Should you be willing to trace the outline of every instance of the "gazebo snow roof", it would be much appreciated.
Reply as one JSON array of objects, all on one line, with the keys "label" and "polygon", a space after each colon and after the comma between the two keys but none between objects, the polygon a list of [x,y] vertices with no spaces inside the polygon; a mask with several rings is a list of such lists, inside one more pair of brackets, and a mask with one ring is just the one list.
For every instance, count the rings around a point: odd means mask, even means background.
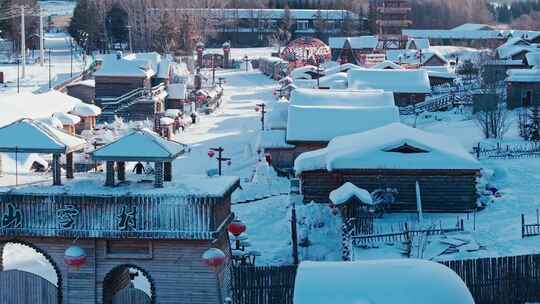
[{"label": "gazebo snow roof", "polygon": [[71,135],[63,131],[50,126],[41,122],[24,118],[16,121],[10,124],[0,128],[0,152],[38,153],[49,153],[53,154],[62,153],[67,153],[84,149],[86,141],[79,137]]},{"label": "gazebo snow roof", "polygon": [[92,159],[102,161],[140,161],[159,162],[163,161],[168,162],[172,161],[180,155],[184,153],[186,146],[175,141],[164,139],[157,134],[147,129],[140,129],[122,137],[117,140],[98,149],[92,153]]}]

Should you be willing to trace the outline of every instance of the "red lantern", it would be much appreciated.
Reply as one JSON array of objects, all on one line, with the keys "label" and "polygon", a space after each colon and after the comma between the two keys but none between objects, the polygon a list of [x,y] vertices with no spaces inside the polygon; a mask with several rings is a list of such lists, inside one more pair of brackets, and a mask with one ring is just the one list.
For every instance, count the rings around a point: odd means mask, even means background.
[{"label": "red lantern", "polygon": [[245,229],[247,229],[245,224],[239,220],[235,219],[230,223],[228,227],[228,231],[232,234],[237,237],[247,230]]},{"label": "red lantern", "polygon": [[224,253],[220,249],[214,248],[210,248],[203,253],[202,257],[206,265],[212,267],[214,271],[217,271],[219,267],[220,266],[224,263],[226,258]]},{"label": "red lantern", "polygon": [[258,105],[256,108],[255,106],[255,111],[258,112],[260,111],[260,107]]},{"label": "red lantern", "polygon": [[77,246],[71,246],[66,249],[66,250],[64,254],[64,261],[66,265],[74,267],[78,270],[81,267],[85,264],[86,260],[86,255],[84,251],[81,247]]},{"label": "red lantern", "polygon": [[211,158],[213,158],[215,154],[216,153],[212,150],[209,150],[208,152],[208,156]]},{"label": "red lantern", "polygon": [[233,163],[229,160],[227,163],[228,166],[231,166],[232,164]]},{"label": "red lantern", "polygon": [[270,153],[266,153],[265,156],[266,161],[268,164],[268,165],[272,166],[272,157]]}]

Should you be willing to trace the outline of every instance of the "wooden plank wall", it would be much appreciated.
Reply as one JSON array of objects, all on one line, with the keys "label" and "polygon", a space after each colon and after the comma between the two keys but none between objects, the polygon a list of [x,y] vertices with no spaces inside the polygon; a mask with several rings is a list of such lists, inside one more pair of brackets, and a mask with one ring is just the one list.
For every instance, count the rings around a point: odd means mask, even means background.
[{"label": "wooden plank wall", "polygon": [[235,304],[293,304],[294,286],[297,266],[266,266],[262,267],[244,266],[234,266],[232,269],[232,276],[233,280],[232,289],[232,297]]},{"label": "wooden plank wall", "polygon": [[139,289],[133,288],[126,288],[121,290],[114,296],[112,300],[112,304],[151,304],[151,299],[146,293]]},{"label": "wooden plank wall", "polygon": [[57,287],[45,279],[32,273],[18,270],[9,270],[0,272],[0,303],[13,304],[58,304],[58,292]]},{"label": "wooden plank wall", "polygon": [[328,202],[330,192],[347,182],[351,182],[357,186],[371,192],[382,187],[396,188],[398,192],[397,201],[391,208],[395,211],[416,211],[416,195],[415,184],[417,180],[420,185],[423,209],[429,212],[461,212],[475,209],[477,197],[475,173],[463,173],[445,172],[435,173],[409,172],[397,170],[387,171],[367,170],[363,172],[347,172],[331,173],[324,171],[302,172],[302,193],[306,202],[313,201],[324,203]]}]

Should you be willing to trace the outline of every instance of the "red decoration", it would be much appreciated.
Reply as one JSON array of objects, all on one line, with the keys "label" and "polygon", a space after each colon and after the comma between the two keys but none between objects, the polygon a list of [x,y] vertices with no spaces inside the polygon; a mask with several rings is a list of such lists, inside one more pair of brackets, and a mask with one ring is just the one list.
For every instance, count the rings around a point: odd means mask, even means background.
[{"label": "red decoration", "polygon": [[259,112],[260,111],[260,107],[258,106],[256,106],[255,109],[256,112]]},{"label": "red decoration", "polygon": [[213,158],[215,154],[216,153],[212,150],[209,150],[208,152],[208,156],[211,158]]},{"label": "red decoration", "polygon": [[226,258],[224,253],[220,249],[214,248],[210,248],[203,253],[202,257],[206,265],[212,267],[216,272],[218,268],[218,267],[222,265],[225,261]]},{"label": "red decoration", "polygon": [[232,162],[229,160],[227,163],[228,166],[231,166]]},{"label": "red decoration", "polygon": [[71,246],[66,249],[66,250],[64,254],[64,261],[66,265],[74,267],[78,270],[81,267],[86,263],[86,255],[84,251],[81,247],[77,246]]},{"label": "red decoration", "polygon": [[228,231],[232,234],[237,237],[247,230],[245,229],[247,229],[245,224],[239,220],[234,219],[228,226]]}]

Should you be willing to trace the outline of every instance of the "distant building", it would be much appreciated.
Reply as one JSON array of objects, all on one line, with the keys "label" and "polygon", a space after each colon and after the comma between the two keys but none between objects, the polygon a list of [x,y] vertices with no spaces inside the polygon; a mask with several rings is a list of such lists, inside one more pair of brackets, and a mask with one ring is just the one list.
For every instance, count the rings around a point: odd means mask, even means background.
[{"label": "distant building", "polygon": [[[282,9],[178,9],[175,11],[204,17],[209,20],[209,24],[216,24],[215,28],[209,30],[215,32],[207,43],[211,46],[221,46],[223,42],[230,41],[233,47],[244,46],[265,46],[270,45],[274,35],[281,23],[286,11]],[[366,30],[366,19],[352,12],[344,10],[290,9],[290,16],[294,23],[292,27],[292,39],[305,36],[317,37],[327,43],[329,36],[340,36],[347,35],[351,32],[357,32]],[[154,9],[150,12],[158,16],[166,10],[160,9]],[[320,32],[316,25],[319,21],[323,25]]]},{"label": "distant building", "polygon": [[507,88],[507,104],[509,109],[513,109],[521,107],[528,107],[534,105],[540,105],[540,70],[535,68],[531,69],[514,69],[508,71],[508,77],[506,78]]}]

